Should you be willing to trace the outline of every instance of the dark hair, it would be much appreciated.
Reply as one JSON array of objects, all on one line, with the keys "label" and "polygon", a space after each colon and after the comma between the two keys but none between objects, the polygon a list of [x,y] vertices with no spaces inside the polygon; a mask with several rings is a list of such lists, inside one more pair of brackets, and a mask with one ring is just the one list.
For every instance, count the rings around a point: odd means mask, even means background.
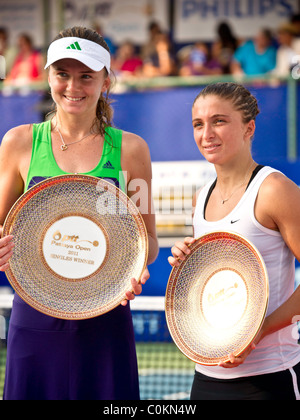
[{"label": "dark hair", "polygon": [[4,27],[0,27],[0,35],[3,35],[6,41],[8,38],[8,30]]},{"label": "dark hair", "polygon": [[260,112],[258,105],[257,99],[251,94],[249,90],[240,84],[228,82],[224,83],[220,82],[220,83],[211,84],[207,86],[199,93],[194,102],[194,105],[200,97],[205,97],[209,95],[219,96],[220,98],[232,101],[233,105],[237,111],[241,111],[243,116],[243,122],[246,123],[250,122],[252,120],[256,121],[256,117]]},{"label": "dark hair", "polygon": [[236,37],[233,34],[231,28],[227,22],[220,22],[217,28],[217,32],[221,42],[223,48],[227,47],[232,48],[235,50],[237,48],[238,44]]},{"label": "dark hair", "polygon": [[263,28],[262,27],[261,32],[263,35],[268,41],[270,43],[272,42],[273,36],[272,31],[268,28]]},{"label": "dark hair", "polygon": [[[112,127],[113,111],[111,105],[111,101],[108,96],[109,96],[109,89],[104,96],[101,92],[101,94],[97,104],[96,113],[96,119],[93,125],[94,126],[96,125],[101,135],[105,135],[105,127]],[[103,37],[97,32],[92,29],[87,28],[78,26],[68,28],[61,31],[53,41],[66,37],[74,37],[81,38],[92,41],[98,44],[110,52],[109,48]],[[106,73],[108,71],[105,69]]]},{"label": "dark hair", "polygon": [[32,39],[30,35],[25,33],[23,33],[19,35],[19,40],[22,39],[26,42],[29,47],[31,48],[33,47],[33,43]]}]

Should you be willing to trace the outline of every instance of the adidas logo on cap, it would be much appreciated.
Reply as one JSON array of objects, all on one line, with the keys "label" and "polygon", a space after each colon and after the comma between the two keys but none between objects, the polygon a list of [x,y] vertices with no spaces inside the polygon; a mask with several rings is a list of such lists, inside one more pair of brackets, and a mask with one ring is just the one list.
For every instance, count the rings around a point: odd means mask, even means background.
[{"label": "adidas logo on cap", "polygon": [[78,42],[77,41],[73,43],[68,46],[67,49],[80,50],[81,52],[81,48]]},{"label": "adidas logo on cap", "polygon": [[56,61],[67,58],[74,58],[81,62],[91,69],[96,72],[101,71],[104,66],[109,74],[110,72],[110,53],[103,47],[95,42],[83,38],[71,37],[62,37],[52,42],[48,48],[47,57],[47,62],[44,68],[47,68]]}]

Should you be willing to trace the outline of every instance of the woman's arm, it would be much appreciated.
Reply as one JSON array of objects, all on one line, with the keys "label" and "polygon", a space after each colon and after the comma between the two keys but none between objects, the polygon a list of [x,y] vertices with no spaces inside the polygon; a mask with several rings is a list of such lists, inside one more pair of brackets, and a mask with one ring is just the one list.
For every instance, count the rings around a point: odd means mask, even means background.
[{"label": "woman's arm", "polygon": [[[0,149],[0,235],[2,238],[2,227],[6,217],[10,209],[18,198],[22,195],[24,187],[24,174],[27,172],[30,159],[31,147],[31,131],[30,126],[19,126],[9,131],[3,138]],[[12,254],[13,245],[12,236],[10,235],[0,240],[0,271],[5,271],[8,267],[8,261]]]},{"label": "woman's arm", "polygon": [[[276,173],[269,176],[261,187],[257,199],[255,209],[255,214],[256,218],[260,224],[270,229],[275,230],[280,232],[286,244],[300,262],[300,190],[298,186],[282,174]],[[231,356],[231,362],[220,364],[226,368],[232,368],[242,364],[258,343],[265,337],[273,333],[294,323],[297,316],[300,316],[300,288],[298,287],[286,302],[285,302],[266,318],[258,335],[253,342],[243,354],[238,357]],[[286,280],[282,279],[283,283]]]},{"label": "woman's arm", "polygon": [[[280,232],[286,244],[299,262],[300,260],[300,190],[298,186],[282,174],[276,173],[269,176],[265,182],[263,183],[258,196],[255,211],[256,217],[260,224],[266,227]],[[298,288],[287,302],[286,302],[266,319],[265,325],[263,327],[263,336],[270,334],[293,323],[293,317],[300,314],[300,289]]]},{"label": "woman's arm", "polygon": [[[147,264],[153,263],[157,257],[159,248],[156,231],[155,214],[152,195],[152,172],[150,154],[149,149],[145,141],[139,137],[131,133],[123,132],[122,155],[121,164],[127,184],[127,194],[136,205],[142,215],[148,235],[148,259]],[[140,294],[143,286],[150,276],[147,268],[142,275],[139,284],[137,279],[132,279],[133,289],[134,293],[129,292],[125,294],[128,301],[134,299],[134,295]],[[123,300],[122,305],[128,302]]]},{"label": "woman's arm", "polygon": [[155,214],[152,195],[152,172],[150,154],[148,146],[144,140],[134,134],[128,133],[124,133],[123,136],[122,159],[122,167],[124,174],[127,179],[127,194],[136,205],[138,208],[143,218],[147,230],[149,242],[149,248],[148,265],[154,262],[158,254],[158,243],[156,231]]}]

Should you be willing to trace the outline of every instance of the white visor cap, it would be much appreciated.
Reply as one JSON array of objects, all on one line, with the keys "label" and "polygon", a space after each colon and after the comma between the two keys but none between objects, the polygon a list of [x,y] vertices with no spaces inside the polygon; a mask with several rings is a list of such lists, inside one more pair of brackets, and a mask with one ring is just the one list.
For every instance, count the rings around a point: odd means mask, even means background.
[{"label": "white visor cap", "polygon": [[81,38],[73,37],[64,37],[52,42],[48,48],[47,57],[47,61],[45,69],[55,62],[59,60],[68,58],[77,60],[81,62],[93,71],[101,71],[105,67],[108,73],[110,73],[110,65],[111,61],[110,54],[107,50],[98,44],[92,41]]}]

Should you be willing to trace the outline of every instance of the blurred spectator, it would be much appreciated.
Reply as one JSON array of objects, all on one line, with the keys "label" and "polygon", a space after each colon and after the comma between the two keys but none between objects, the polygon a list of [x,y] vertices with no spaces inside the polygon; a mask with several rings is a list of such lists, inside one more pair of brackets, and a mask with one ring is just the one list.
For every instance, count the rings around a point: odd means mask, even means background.
[{"label": "blurred spectator", "polygon": [[169,38],[166,34],[160,34],[155,36],[155,52],[149,57],[144,60],[143,72],[143,76],[150,77],[169,76],[174,75],[176,70],[175,61],[174,57],[171,51],[171,44]]},{"label": "blurred spectator", "polygon": [[143,66],[143,62],[141,58],[137,55],[135,51],[135,47],[132,42],[126,41],[121,45],[117,51],[116,56],[113,62],[113,69],[118,75],[118,76],[122,78],[133,77],[141,75]]},{"label": "blurred spectator", "polygon": [[300,38],[300,14],[295,14],[291,16],[290,21],[290,22],[295,28],[296,34],[295,32],[296,37]]},{"label": "blurred spectator", "polygon": [[0,55],[4,57],[5,59],[5,71],[7,75],[10,71],[12,67],[14,60],[16,56],[17,52],[16,48],[13,47],[9,45],[8,32],[5,28],[1,27],[0,30]]},{"label": "blurred spectator", "polygon": [[274,73],[276,76],[285,77],[289,76],[293,67],[295,67],[296,63],[300,61],[300,45],[299,41],[296,37],[297,32],[294,25],[290,23],[285,23],[279,27],[278,32],[278,37],[279,47],[277,51],[276,63],[276,67]]},{"label": "blurred spectator", "polygon": [[260,75],[269,73],[276,67],[276,48],[272,44],[272,35],[269,29],[264,29],[258,32],[254,40],[247,41],[242,45],[238,47],[234,54],[234,57],[231,66],[231,73],[237,75]]},{"label": "blurred spectator", "polygon": [[111,56],[113,57],[116,54],[117,48],[111,39],[105,34],[104,33],[101,26],[97,23],[96,22],[93,26],[93,29],[99,34],[103,37],[109,48]]},{"label": "blurred spectator", "polygon": [[154,21],[149,24],[148,29],[148,34],[149,38],[147,42],[142,46],[141,52],[141,56],[143,60],[148,59],[155,54],[156,50],[155,40],[158,35],[162,34],[162,31],[159,24]]},{"label": "blurred spectator", "polygon": [[18,53],[14,62],[11,70],[6,80],[6,83],[17,86],[25,86],[25,85],[44,80],[45,76],[44,69],[44,62],[42,54],[33,48],[32,40],[27,34],[23,34],[19,36],[18,43]]},{"label": "blurred spectator", "polygon": [[214,58],[218,61],[222,69],[223,74],[228,74],[231,72],[231,68],[230,68],[233,56],[235,52],[239,45],[239,41],[238,40],[233,33],[229,24],[225,22],[221,22],[217,28],[217,40],[213,43],[212,48],[212,54]]},{"label": "blurred spectator", "polygon": [[300,14],[296,14],[292,16],[290,21],[294,27],[296,32],[295,35],[294,42],[293,40],[294,47],[297,52],[299,52],[300,48]]},{"label": "blurred spectator", "polygon": [[179,74],[181,76],[204,75],[211,75],[222,74],[222,69],[218,62],[210,56],[210,52],[208,48],[204,43],[198,42],[192,47],[188,53],[186,58],[183,58],[183,62],[180,67]]}]

